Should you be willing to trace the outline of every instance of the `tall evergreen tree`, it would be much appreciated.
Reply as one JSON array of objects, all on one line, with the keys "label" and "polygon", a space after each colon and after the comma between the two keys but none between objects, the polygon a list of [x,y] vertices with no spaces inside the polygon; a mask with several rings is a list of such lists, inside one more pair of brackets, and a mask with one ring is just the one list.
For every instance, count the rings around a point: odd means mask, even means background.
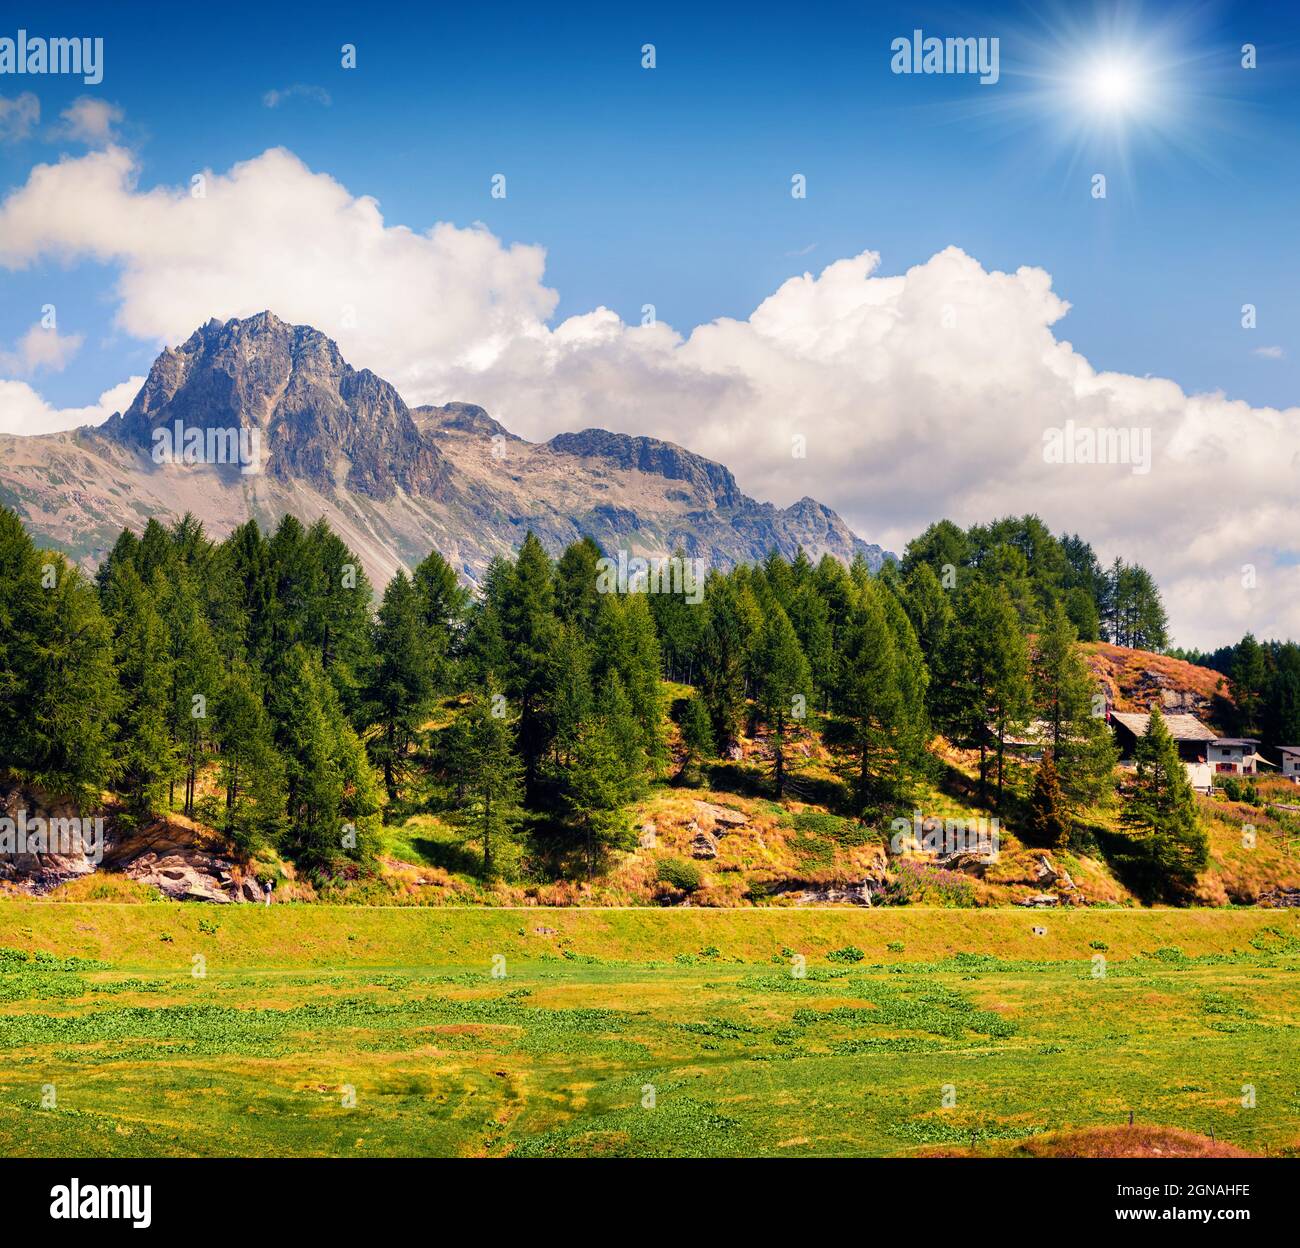
[{"label": "tall evergreen tree", "polygon": [[524,816],[522,805],[522,770],[514,751],[515,728],[506,717],[495,713],[502,703],[494,698],[495,689],[475,696],[462,716],[465,781],[456,820],[469,839],[481,847],[484,879],[515,875],[519,856],[518,832]]},{"label": "tall evergreen tree", "polygon": [[773,757],[775,794],[778,799],[783,796],[787,771],[786,734],[792,720],[805,718],[812,699],[812,681],[807,662],[790,621],[779,601],[772,601],[758,643],[758,666],[760,677],[757,700],[761,717],[768,726]]},{"label": "tall evergreen tree", "polygon": [[1011,733],[1025,724],[1029,711],[1028,650],[1014,603],[1001,587],[980,578],[961,591],[954,637],[954,660],[951,669],[955,684],[951,692],[954,711],[949,727],[959,741],[979,748],[979,784],[981,801],[987,802],[990,765],[996,762],[997,794],[1001,801],[1004,779],[1005,741]]},{"label": "tall evergreen tree", "polygon": [[1136,771],[1122,813],[1122,820],[1134,841],[1129,858],[1141,889],[1155,895],[1176,897],[1193,886],[1198,873],[1209,863],[1208,838],[1200,823],[1194,795],[1175,742],[1158,707],[1152,708],[1146,733],[1138,741],[1135,748]]},{"label": "tall evergreen tree", "polygon": [[15,513],[0,507],[0,771],[11,770],[56,797],[69,797],[83,804],[95,802],[114,771],[111,732],[117,705],[112,632],[101,610],[95,589],[60,555],[37,552]]},{"label": "tall evergreen tree", "polygon": [[687,701],[682,718],[681,729],[683,756],[680,775],[683,781],[689,784],[699,783],[702,761],[713,756],[716,751],[710,720],[701,695],[695,695]]},{"label": "tall evergreen tree", "polygon": [[265,845],[277,845],[285,828],[287,796],[283,763],[275,749],[271,721],[257,693],[249,670],[241,661],[224,679],[217,703],[216,734],[219,746],[220,780],[225,796],[220,828],[244,852],[250,854]]},{"label": "tall evergreen tree", "polygon": [[551,665],[550,654],[556,631],[554,582],[551,562],[537,537],[529,531],[514,566],[504,583],[501,600],[498,607],[505,662],[504,692],[520,707],[518,726],[520,751],[523,758],[527,800],[534,805],[539,801],[540,765],[550,744],[549,706]]},{"label": "tall evergreen tree", "polygon": [[121,773],[121,786],[126,798],[128,818],[143,820],[163,807],[169,786],[177,770],[177,756],[168,722],[172,708],[172,664],[167,627],[137,569],[129,564],[114,569],[109,596],[118,606],[114,620],[115,652],[122,708],[118,721],[118,738],[115,750]]},{"label": "tall evergreen tree", "polygon": [[1056,848],[1063,844],[1067,833],[1067,818],[1064,799],[1056,767],[1050,753],[1045,753],[1037,771],[1029,802],[1029,826],[1024,838],[1029,844],[1044,848]]},{"label": "tall evergreen tree", "polygon": [[[221,658],[188,570],[182,565],[176,570],[173,581],[164,582],[158,573],[151,591],[168,627],[171,683],[168,713],[168,726],[184,780],[183,812],[192,818],[196,812],[198,774],[210,758],[214,735],[212,722],[222,681]],[[174,779],[171,786],[171,804],[175,806]]]},{"label": "tall evergreen tree", "polygon": [[731,581],[715,571],[710,574],[706,583],[704,628],[700,649],[700,675],[701,689],[710,717],[714,738],[723,751],[735,743],[740,732],[745,708],[745,673],[749,636],[737,591]]},{"label": "tall evergreen tree", "polygon": [[382,802],[363,744],[347,722],[338,695],[315,653],[300,645],[289,651],[281,665],[275,692],[276,746],[285,763],[288,800],[286,845],[293,857],[311,869],[335,873],[367,864],[373,858],[376,842],[375,818]]},{"label": "tall evergreen tree", "polygon": [[396,803],[407,772],[408,755],[430,710],[435,692],[436,658],[429,632],[422,621],[418,596],[405,572],[400,569],[386,588],[374,632],[374,648],[377,658],[370,695],[371,717],[378,730],[370,739],[371,757],[382,772],[389,803]]},{"label": "tall evergreen tree", "polygon": [[1046,726],[1051,753],[1067,806],[1075,808],[1101,800],[1113,787],[1113,771],[1119,755],[1114,738],[1102,715],[1097,714],[1098,684],[1080,653],[1075,636],[1075,627],[1061,601],[1053,602],[1035,639],[1031,663],[1034,709]]}]

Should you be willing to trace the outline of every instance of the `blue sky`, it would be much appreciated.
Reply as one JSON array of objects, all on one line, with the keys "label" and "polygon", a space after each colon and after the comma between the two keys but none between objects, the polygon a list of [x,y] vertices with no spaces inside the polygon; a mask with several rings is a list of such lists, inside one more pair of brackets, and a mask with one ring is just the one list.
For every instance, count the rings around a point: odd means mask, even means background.
[{"label": "blue sky", "polygon": [[[32,433],[97,421],[128,401],[163,343],[179,343],[206,319],[270,310],[333,335],[349,360],[389,378],[409,402],[477,401],[526,438],[592,426],[667,438],[729,465],[746,492],[781,506],[810,495],[836,508],[862,536],[895,550],[941,515],[965,524],[1035,510],[1057,531],[1083,531],[1104,558],[1139,559],[1160,579],[1179,642],[1212,645],[1244,634],[1300,636],[1300,246],[1300,7],[1269,4],[803,5],[780,12],[726,5],[438,8],[386,14],[379,5],[234,3],[198,8],[171,5],[9,6],[0,31],[105,39],[103,83],[0,74],[0,431]],[[922,36],[998,40],[999,76],[893,73],[894,43]],[[1095,464],[1045,453],[1073,431],[1128,430],[1151,455]],[[57,335],[35,328],[45,304],[57,307]],[[205,170],[210,194],[195,202],[189,180]],[[356,45],[356,69],[341,67],[343,44]],[[506,175],[507,197],[491,196],[493,175]]]},{"label": "blue sky", "polygon": [[[44,124],[30,140],[0,146],[0,186],[7,192],[66,146],[47,140],[59,112],[77,95],[101,96],[125,110],[122,136],[141,154],[140,186],[183,183],[197,167],[221,170],[279,144],[358,194],[376,196],[389,223],[484,222],[499,238],[547,248],[546,282],[560,293],[556,320],[604,304],[632,322],[647,301],[676,328],[748,313],[787,277],[871,247],[894,274],[955,243],[990,269],[1042,265],[1073,309],[1057,329],[1099,368],[1171,377],[1189,391],[1217,389],[1259,405],[1295,402],[1300,374],[1300,249],[1294,244],[1300,194],[1300,19],[1294,6],[1244,4],[1182,9],[1125,7],[1133,30],[1171,29],[1189,99],[1174,142],[1133,129],[1126,172],[1104,142],[1088,152],[1061,141],[1061,125],[1016,100],[1033,96],[1036,51],[1056,32],[1076,31],[1081,49],[1114,24],[1111,7],[1082,18],[1076,5],[1044,23],[1026,6],[804,5],[780,15],[754,6],[723,11],[703,4],[639,6],[617,15],[606,6],[429,9],[394,15],[354,4],[230,5],[9,5],[3,31],[102,34],[107,44],[103,84],[0,76],[0,96],[35,90]],[[53,404],[81,404],[149,362],[156,347],[112,331],[114,268],[52,261],[4,278],[0,341],[13,341],[47,301],[58,304],[61,330],[85,334],[85,347],[63,372],[40,376],[37,387]],[[892,75],[888,43],[919,26],[928,33],[999,36],[1004,76],[999,83]],[[268,109],[263,94],[297,84],[323,88],[330,105],[300,95]],[[1086,177],[1094,165],[1110,172],[1107,203],[1090,200]],[[1257,70],[1237,70],[1241,43],[1260,47]],[[489,177],[507,172],[509,198],[489,198]],[[791,171],[807,174],[808,199],[790,198]],[[1239,307],[1259,307],[1259,329],[1241,331]],[[355,42],[359,68],[341,70],[338,48]],[[642,43],[656,44],[658,68],[640,69]],[[1255,347],[1282,347],[1281,359],[1252,354]]]}]

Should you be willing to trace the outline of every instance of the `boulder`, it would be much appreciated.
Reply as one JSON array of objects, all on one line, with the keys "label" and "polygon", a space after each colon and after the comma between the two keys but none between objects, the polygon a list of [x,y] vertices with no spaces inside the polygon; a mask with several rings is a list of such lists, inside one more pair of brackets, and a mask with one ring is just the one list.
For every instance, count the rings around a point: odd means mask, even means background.
[{"label": "boulder", "polygon": [[767,895],[775,897],[790,897],[799,905],[845,905],[872,906],[873,881],[868,878],[857,882],[848,882],[825,885],[813,884],[796,880],[784,881],[768,886]]},{"label": "boulder", "polygon": [[657,828],[655,823],[651,822],[647,822],[642,825],[639,836],[639,847],[643,849],[652,849],[656,848],[657,842]]},{"label": "boulder", "polygon": [[82,811],[69,802],[51,798],[37,789],[12,784],[0,789],[0,817],[9,821],[4,828],[5,841],[0,847],[0,880],[10,883],[26,893],[45,893],[62,883],[94,872],[99,866],[93,848],[98,844],[101,853],[109,847],[110,834],[109,821],[96,812]]},{"label": "boulder", "polygon": [[148,850],[131,859],[122,868],[124,874],[139,882],[156,887],[168,897],[178,900],[190,900],[229,904],[235,898],[223,887],[222,876],[228,878],[231,864],[209,853],[191,848],[173,850],[164,854]]},{"label": "boulder", "polygon": [[699,829],[692,838],[691,847],[693,857],[699,859],[717,859],[717,840],[711,833]]},{"label": "boulder", "polygon": [[1061,900],[1057,895],[1044,893],[1030,896],[1021,900],[1015,904],[1025,907],[1040,908],[1056,907]]},{"label": "boulder", "polygon": [[697,820],[702,820],[705,824],[723,832],[748,825],[749,818],[744,812],[734,809],[695,799],[693,804]]}]

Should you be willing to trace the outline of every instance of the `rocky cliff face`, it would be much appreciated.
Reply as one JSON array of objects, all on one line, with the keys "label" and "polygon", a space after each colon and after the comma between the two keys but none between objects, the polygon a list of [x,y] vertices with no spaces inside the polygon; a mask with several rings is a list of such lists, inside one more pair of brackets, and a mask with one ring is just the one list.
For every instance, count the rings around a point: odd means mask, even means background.
[{"label": "rocky cliff face", "polygon": [[[138,530],[151,515],[165,522],[191,511],[216,538],[251,517],[271,527],[287,512],[308,523],[323,516],[361,556],[373,580],[382,585],[400,565],[411,566],[436,547],[472,581],[495,555],[511,553],[531,529],[554,554],[576,538],[589,535],[611,553],[670,554],[679,549],[719,567],[759,560],[774,548],[791,557],[801,545],[813,560],[826,553],[847,561],[859,553],[878,568],[885,552],[860,540],[834,512],[809,498],[783,509],[748,498],[725,467],[668,442],[596,430],[561,434],[540,445],[516,437],[480,407],[465,403],[409,409],[389,382],[346,364],[333,341],[308,326],[289,326],[268,312],[245,320],[207,323],[179,348],[163,351],[131,407],[99,428],[28,438],[0,436],[0,502],[16,509],[37,539],[65,551],[88,567],[96,564],[124,526]],[[200,456],[157,462],[159,430],[174,431],[179,421],[182,430],[237,432],[260,452],[257,472]]]},{"label": "rocky cliff face", "polygon": [[289,326],[268,312],[245,320],[212,321],[195,332],[180,348],[164,350],[129,410],[102,426],[104,436],[153,453],[159,430],[170,436],[179,421],[183,429],[256,431],[262,470],[281,481],[305,481],[322,490],[337,485],[378,500],[392,499],[397,487],[412,495],[434,496],[447,484],[448,472],[438,453],[419,432],[404,401],[390,384],[368,371],[356,371],[343,360],[335,343],[311,327]]}]

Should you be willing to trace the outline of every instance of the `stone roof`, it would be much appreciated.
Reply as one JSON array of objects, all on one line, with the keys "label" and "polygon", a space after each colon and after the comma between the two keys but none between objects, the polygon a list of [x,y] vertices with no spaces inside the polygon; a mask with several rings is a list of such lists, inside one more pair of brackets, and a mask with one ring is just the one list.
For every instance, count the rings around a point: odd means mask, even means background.
[{"label": "stone roof", "polygon": [[[1171,735],[1176,741],[1196,741],[1211,742],[1219,739],[1217,734],[1193,715],[1184,713],[1165,715],[1165,721]],[[1139,737],[1146,734],[1150,717],[1148,713],[1119,712],[1111,711],[1111,720],[1118,722],[1134,735]]]}]

